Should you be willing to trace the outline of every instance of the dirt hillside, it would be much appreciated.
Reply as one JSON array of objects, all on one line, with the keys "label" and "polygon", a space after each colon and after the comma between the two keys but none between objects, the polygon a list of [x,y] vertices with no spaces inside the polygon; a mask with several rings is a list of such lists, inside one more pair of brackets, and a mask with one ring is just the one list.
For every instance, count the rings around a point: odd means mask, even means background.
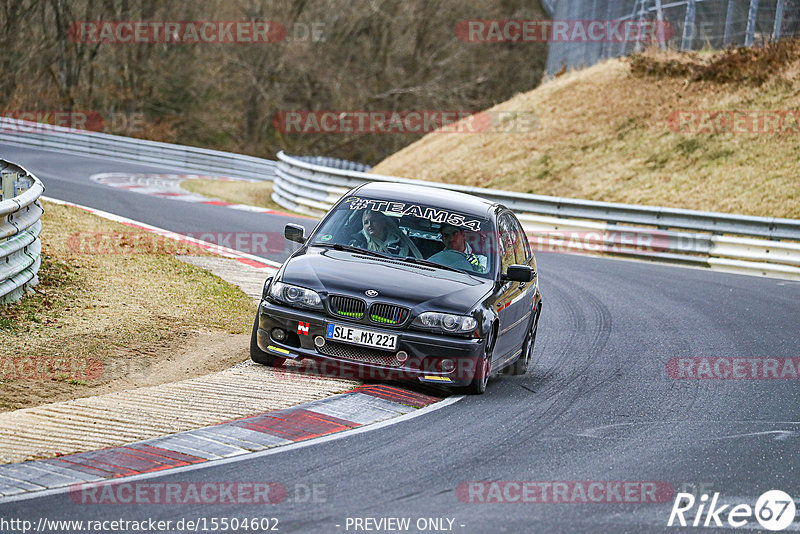
[{"label": "dirt hillside", "polygon": [[800,218],[800,41],[787,41],[764,48],[688,54],[654,51],[629,58],[616,59],[548,81],[533,91],[522,93],[490,110],[534,113],[537,118],[533,129],[520,122],[517,131],[489,133],[433,133],[389,157],[373,169],[375,173],[557,196],[767,216]]}]

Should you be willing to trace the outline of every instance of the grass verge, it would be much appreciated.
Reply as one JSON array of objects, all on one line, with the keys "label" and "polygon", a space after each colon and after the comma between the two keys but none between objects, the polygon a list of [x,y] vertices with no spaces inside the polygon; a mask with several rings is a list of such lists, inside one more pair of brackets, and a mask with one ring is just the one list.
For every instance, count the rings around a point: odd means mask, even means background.
[{"label": "grass verge", "polygon": [[[581,71],[570,72],[492,108],[496,111],[536,113],[538,127],[503,133],[432,133],[384,160],[371,172],[390,175],[547,195],[777,217],[800,218],[800,156],[797,148],[800,137],[800,41],[787,40],[766,47],[707,53],[648,52],[631,58],[610,60]],[[783,117],[777,128],[768,129],[761,119],[743,119],[745,134],[716,127],[717,116],[731,111]],[[681,116],[693,117],[682,126]]]},{"label": "grass verge", "polygon": [[270,199],[273,189],[273,183],[264,181],[260,182],[251,182],[229,181],[196,179],[198,180],[186,180],[181,182],[181,187],[190,192],[232,203],[259,207],[277,211],[287,212],[286,208],[280,206]]},{"label": "grass verge", "polygon": [[[0,411],[109,392],[120,388],[161,383],[221,370],[246,358],[246,338],[249,333],[254,312],[253,301],[239,289],[204,270],[177,260],[174,256],[181,253],[204,255],[204,251],[91,215],[79,209],[44,202],[40,280],[36,293],[0,310]],[[200,364],[192,346],[212,342],[220,348],[217,360]]]}]

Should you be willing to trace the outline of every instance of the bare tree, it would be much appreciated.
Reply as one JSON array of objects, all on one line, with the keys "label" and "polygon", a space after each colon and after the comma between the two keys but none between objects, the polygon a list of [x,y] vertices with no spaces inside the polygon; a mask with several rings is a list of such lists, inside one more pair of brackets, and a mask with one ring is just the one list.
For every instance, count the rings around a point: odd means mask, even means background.
[{"label": "bare tree", "polygon": [[[0,0],[0,9],[7,22],[0,32],[3,48],[0,64],[5,72],[0,85],[31,104],[45,109],[82,108],[105,113],[138,113],[146,116],[147,129],[137,134],[158,139],[272,157],[280,148],[295,153],[329,154],[373,163],[418,138],[420,134],[374,135],[361,133],[330,135],[287,134],[274,128],[271,120],[281,110],[372,110],[376,111],[445,110],[480,110],[538,85],[545,64],[545,44],[470,44],[457,39],[456,26],[463,19],[544,18],[540,5],[524,0],[403,0],[198,0],[183,3],[153,0]],[[287,38],[277,43],[219,44],[163,43],[95,43],[69,37],[70,25],[78,21],[117,20],[226,20],[271,21],[285,25]],[[323,32],[319,37],[308,31],[312,27]]]},{"label": "bare tree", "polygon": [[37,75],[35,69],[28,68],[32,56],[41,47],[35,46],[26,38],[30,21],[39,6],[39,0],[0,0],[0,102],[6,107],[11,101],[20,80],[27,77],[33,77]]}]

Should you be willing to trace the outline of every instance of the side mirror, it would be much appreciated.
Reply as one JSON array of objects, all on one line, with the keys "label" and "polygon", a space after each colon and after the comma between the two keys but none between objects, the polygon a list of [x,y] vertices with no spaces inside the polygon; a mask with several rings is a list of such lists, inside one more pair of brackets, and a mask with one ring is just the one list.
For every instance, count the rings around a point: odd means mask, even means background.
[{"label": "side mirror", "polygon": [[523,265],[510,265],[508,268],[506,273],[502,275],[502,281],[530,282],[535,277],[536,273],[531,267]]},{"label": "side mirror", "polygon": [[304,244],[306,240],[305,235],[305,228],[299,225],[289,223],[285,226],[284,235],[285,239],[302,244]]}]

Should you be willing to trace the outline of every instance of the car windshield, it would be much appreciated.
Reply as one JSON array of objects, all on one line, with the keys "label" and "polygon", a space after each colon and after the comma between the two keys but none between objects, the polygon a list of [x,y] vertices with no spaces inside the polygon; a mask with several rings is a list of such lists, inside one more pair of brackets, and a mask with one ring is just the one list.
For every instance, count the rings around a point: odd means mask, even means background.
[{"label": "car windshield", "polygon": [[387,199],[380,199],[350,196],[336,206],[312,237],[309,245],[362,250],[372,254],[405,259],[409,262],[441,267],[448,270],[455,270],[487,278],[494,277],[495,252],[493,226],[488,219],[430,205]]}]

